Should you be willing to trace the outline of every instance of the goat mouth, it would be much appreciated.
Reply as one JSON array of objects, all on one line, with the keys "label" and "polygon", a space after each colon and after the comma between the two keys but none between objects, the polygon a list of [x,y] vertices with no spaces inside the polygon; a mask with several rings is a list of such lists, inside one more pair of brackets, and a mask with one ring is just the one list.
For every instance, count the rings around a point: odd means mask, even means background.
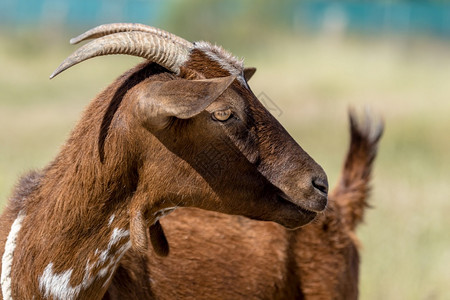
[{"label": "goat mouth", "polygon": [[285,228],[290,230],[294,230],[306,225],[314,220],[318,213],[308,209],[301,206],[290,200],[288,196],[282,194],[279,190],[270,197],[270,210],[262,213],[256,214],[250,214],[246,216],[252,219],[262,221],[271,221],[277,223]]},{"label": "goat mouth", "polygon": [[306,214],[317,214],[316,212],[308,209],[301,206],[297,203],[295,203],[292,199],[282,192],[280,193],[278,193],[277,197],[280,201],[285,202],[287,201],[288,202],[295,205],[300,211]]},{"label": "goat mouth", "polygon": [[279,200],[280,199],[282,201],[286,201],[293,204],[298,207],[301,211],[312,213],[316,213],[315,211],[308,209],[304,207],[297,203],[289,197],[289,196],[282,192],[281,192],[277,194]]}]

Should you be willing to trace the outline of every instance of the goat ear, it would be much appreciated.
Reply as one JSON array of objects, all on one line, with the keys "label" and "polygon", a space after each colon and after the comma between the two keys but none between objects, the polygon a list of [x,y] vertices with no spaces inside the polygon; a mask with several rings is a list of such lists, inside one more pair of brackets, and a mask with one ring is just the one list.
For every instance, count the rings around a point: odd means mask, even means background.
[{"label": "goat ear", "polygon": [[136,113],[146,123],[152,126],[164,124],[168,119],[168,117],[176,117],[182,119],[188,119],[198,114],[204,110],[226,90],[237,76],[219,77],[218,78],[193,80],[179,79],[164,82],[158,81],[149,81],[145,87],[145,91],[139,96]]},{"label": "goat ear", "polygon": [[151,243],[156,254],[160,256],[167,256],[169,253],[169,245],[166,237],[162,227],[159,221],[159,220],[153,224],[149,227],[150,237]]},{"label": "goat ear", "polygon": [[257,69],[254,67],[247,67],[249,68],[244,68],[244,77],[246,81],[249,81],[255,73]]}]

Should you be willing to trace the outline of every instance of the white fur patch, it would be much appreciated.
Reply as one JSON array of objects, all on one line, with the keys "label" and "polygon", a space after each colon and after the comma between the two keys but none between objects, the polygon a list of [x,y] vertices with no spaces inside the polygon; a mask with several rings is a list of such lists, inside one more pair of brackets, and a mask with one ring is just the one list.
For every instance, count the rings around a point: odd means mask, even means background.
[{"label": "white fur patch", "polygon": [[42,275],[39,279],[39,285],[40,289],[43,293],[45,298],[53,297],[53,299],[62,300],[67,299],[67,300],[76,298],[80,292],[83,285],[88,284],[85,280],[80,284],[74,287],[70,286],[70,280],[72,275],[73,269],[71,269],[59,274],[55,274],[53,271],[53,263],[50,263],[45,269]]},{"label": "white fur patch", "polygon": [[[70,281],[73,272],[73,268],[58,274],[55,274],[53,270],[53,262],[49,263],[42,274],[39,278],[39,287],[45,298],[53,297],[55,299],[76,299],[82,290],[87,289],[96,280],[108,276],[105,285],[110,280],[116,269],[118,264],[125,253],[131,247],[131,243],[129,240],[115,252],[111,253],[112,247],[124,239],[129,237],[129,230],[115,228],[112,233],[106,249],[102,250],[96,249],[94,254],[98,256],[98,261],[91,263],[89,260],[86,262],[84,274],[82,282],[76,286],[71,286]],[[97,274],[91,274],[92,270],[98,266],[103,266]]]},{"label": "white fur patch", "polygon": [[12,225],[6,241],[5,246],[4,252],[2,258],[1,282],[3,298],[5,300],[12,300],[11,287],[11,270],[13,258],[14,251],[16,247],[16,241],[17,237],[22,225],[23,220],[25,216],[25,211],[21,210]]},{"label": "white fur patch", "polygon": [[109,273],[109,276],[103,285],[103,287],[106,287],[109,283],[117,267],[117,266],[125,253],[131,248],[131,241],[129,241],[121,247],[117,252],[116,255],[116,259],[112,258],[110,262],[107,266],[107,267],[102,269],[100,272],[102,277]]},{"label": "white fur patch", "polygon": [[122,239],[126,237],[129,237],[130,234],[128,230],[115,228],[111,236],[110,240],[108,244],[108,251],[110,250],[112,246],[116,244]]},{"label": "white fur patch", "polygon": [[115,218],[115,214],[111,215],[111,216],[108,222],[108,226],[110,227]]}]

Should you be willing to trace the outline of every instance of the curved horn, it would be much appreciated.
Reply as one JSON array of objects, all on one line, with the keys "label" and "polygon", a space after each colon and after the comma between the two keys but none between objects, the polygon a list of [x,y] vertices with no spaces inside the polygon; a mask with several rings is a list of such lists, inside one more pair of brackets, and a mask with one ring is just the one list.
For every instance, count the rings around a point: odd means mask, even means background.
[{"label": "curved horn", "polygon": [[117,54],[122,54],[136,56],[144,58],[154,62],[178,74],[181,67],[189,58],[191,48],[166,39],[160,36],[143,32],[122,32],[108,35],[97,39],[81,47],[64,60],[58,68],[53,73],[50,77],[50,79],[74,65],[91,58],[98,56]]},{"label": "curved horn", "polygon": [[150,26],[142,24],[136,23],[113,23],[111,24],[106,24],[95,27],[76,37],[71,39],[70,42],[72,44],[76,44],[84,40],[96,38],[104,36],[115,33],[124,32],[129,32],[136,31],[145,32],[160,36],[166,39],[168,39],[190,48],[192,47],[192,43],[169,32]]}]

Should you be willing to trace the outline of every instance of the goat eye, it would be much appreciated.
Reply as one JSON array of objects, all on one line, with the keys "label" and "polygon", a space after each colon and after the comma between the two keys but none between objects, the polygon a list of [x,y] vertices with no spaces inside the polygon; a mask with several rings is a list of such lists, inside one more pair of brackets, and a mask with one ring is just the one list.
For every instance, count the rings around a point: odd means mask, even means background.
[{"label": "goat eye", "polygon": [[220,121],[223,121],[221,122],[228,120],[232,115],[232,113],[230,109],[225,109],[227,110],[215,111],[213,114],[213,119]]}]

